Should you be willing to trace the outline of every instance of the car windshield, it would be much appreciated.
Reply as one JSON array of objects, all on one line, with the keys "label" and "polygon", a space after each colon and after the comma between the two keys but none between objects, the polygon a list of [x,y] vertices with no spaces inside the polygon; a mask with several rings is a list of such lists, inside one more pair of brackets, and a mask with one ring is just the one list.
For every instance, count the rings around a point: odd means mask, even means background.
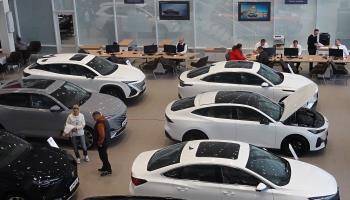
[{"label": "car windshield", "polygon": [[246,167],[247,168],[256,173],[275,184],[279,186],[283,186],[288,184],[290,180],[291,174],[291,170],[290,165],[288,161],[275,155],[268,152],[257,147],[250,145],[250,152],[248,160]]},{"label": "car windshield", "polygon": [[1,132],[0,135],[0,160],[1,160],[0,164],[0,168],[1,168],[9,164],[15,160],[24,153],[30,151],[31,147],[31,144],[9,133],[5,132]]},{"label": "car windshield", "polygon": [[280,117],[281,118],[283,111],[283,107],[280,105],[273,102],[267,98],[263,96],[259,95],[257,95],[257,105],[259,110],[260,110],[269,116],[276,121],[279,121]]},{"label": "car windshield", "polygon": [[283,74],[279,72],[277,72],[269,67],[263,64],[260,64],[260,68],[257,73],[265,78],[271,82],[275,85],[278,85],[282,83],[284,78]]},{"label": "car windshield", "polygon": [[154,153],[149,162],[147,168],[148,171],[152,171],[160,168],[174,164],[179,163],[181,155],[181,153],[183,149],[186,144],[186,142],[182,142],[184,143],[180,143],[173,145],[169,146],[158,151]]},{"label": "car windshield", "polygon": [[90,97],[91,95],[92,94],[74,84],[66,82],[64,84],[51,94],[51,95],[59,101],[68,108],[70,108],[70,109],[75,105],[77,104],[80,105],[84,104]]},{"label": "car windshield", "polygon": [[95,70],[100,74],[105,76],[106,75],[112,74],[114,72],[118,69],[118,65],[107,60],[108,59],[101,58],[96,56],[96,57],[92,59],[92,60],[87,63],[87,65]]}]

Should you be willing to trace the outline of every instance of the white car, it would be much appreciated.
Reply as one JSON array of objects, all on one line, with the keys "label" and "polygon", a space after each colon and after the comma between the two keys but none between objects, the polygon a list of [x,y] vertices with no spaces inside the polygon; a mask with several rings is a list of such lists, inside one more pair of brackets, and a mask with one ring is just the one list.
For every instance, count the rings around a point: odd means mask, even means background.
[{"label": "white car", "polygon": [[199,139],[216,139],[235,140],[245,142],[262,147],[274,149],[280,149],[284,152],[289,153],[288,145],[291,144],[299,156],[308,151],[316,151],[326,147],[329,123],[327,119],[321,114],[314,110],[302,107],[314,92],[318,88],[311,84],[300,89],[288,97],[278,104],[263,96],[258,94],[244,91],[227,91],[211,92],[200,94],[195,97],[190,97],[175,101],[168,105],[165,112],[166,118],[165,131],[167,136],[172,139],[178,141],[185,141]]},{"label": "white car", "polygon": [[239,142],[219,140],[197,140],[177,144],[158,150],[143,152],[134,161],[131,172],[131,180],[129,188],[131,194],[146,196],[162,196],[192,200],[293,200],[339,200],[339,193],[336,181],[334,177],[325,171],[315,166],[299,161],[279,157],[255,146]]},{"label": "white car", "polygon": [[[261,94],[271,99],[276,102],[280,102],[285,98],[296,91],[298,89],[309,84],[313,84],[317,87],[315,83],[309,79],[303,76],[295,74],[278,72],[263,64],[257,62],[245,61],[225,61],[214,63],[214,64],[182,73],[180,77],[180,82],[178,86],[178,92],[180,98],[190,97],[200,93],[212,91],[248,91]],[[317,104],[318,96],[318,88],[312,97],[308,101],[306,107],[310,108]]]},{"label": "white car", "polygon": [[51,78],[65,80],[76,84],[91,92],[98,92],[112,95],[124,100],[140,96],[146,90],[145,79],[145,74],[137,68],[126,65],[113,63],[103,58],[102,58],[88,54],[54,54],[44,56],[28,67],[24,71],[24,76],[30,76],[34,78]]}]

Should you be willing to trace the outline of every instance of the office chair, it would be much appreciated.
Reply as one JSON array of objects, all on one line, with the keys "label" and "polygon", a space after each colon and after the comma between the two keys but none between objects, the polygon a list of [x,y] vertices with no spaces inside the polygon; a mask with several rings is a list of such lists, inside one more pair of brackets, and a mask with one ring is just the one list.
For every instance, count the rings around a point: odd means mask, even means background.
[{"label": "office chair", "polygon": [[317,76],[321,75],[324,82],[325,83],[326,83],[325,74],[329,66],[329,62],[325,63],[320,63],[318,64],[314,67],[313,68],[310,73],[312,79],[313,75],[315,75],[317,79]]},{"label": "office chair", "polygon": [[126,64],[126,60],[122,58],[119,58],[114,55],[112,55],[106,59],[114,63],[121,64]]},{"label": "office chair", "polygon": [[85,50],[80,48],[79,48],[78,52],[77,50],[78,53],[88,54],[90,53]]},{"label": "office chair", "polygon": [[17,69],[19,72],[19,69],[23,63],[24,62],[23,60],[23,56],[21,52],[11,52],[9,56],[9,57],[6,58],[6,62],[5,67],[6,65],[7,71],[8,71]]},{"label": "office chair", "polygon": [[198,68],[202,67],[206,65],[208,61],[208,56],[206,56],[201,58],[196,62],[191,62],[190,66],[191,65],[193,67]]},{"label": "office chair", "polygon": [[41,51],[42,47],[41,42],[39,41],[31,41],[28,47],[28,49],[31,53],[31,54],[35,53],[39,53]]},{"label": "office chair", "polygon": [[288,73],[293,73],[291,74],[297,73],[298,73],[298,72],[297,68],[293,65],[289,65],[289,63],[282,61],[280,61],[280,63],[282,67],[283,72]]},{"label": "office chair", "polygon": [[332,61],[330,61],[330,63],[332,70],[332,74],[334,78],[331,78],[335,81],[336,80],[344,79],[347,86],[347,79],[346,75],[348,75],[348,70],[346,69],[344,64],[337,64]]},{"label": "office chair", "polygon": [[155,70],[157,67],[160,59],[158,58],[157,58],[153,60],[148,62],[143,63],[140,65],[139,66],[140,69],[144,72],[151,72],[153,75],[154,79],[157,79],[155,72]]},{"label": "office chair", "polygon": [[162,65],[163,67],[166,71],[167,72],[173,71],[174,76],[176,74],[176,70],[177,66],[176,61],[173,61],[169,59],[167,59],[163,57],[162,56],[159,60],[159,61]]}]

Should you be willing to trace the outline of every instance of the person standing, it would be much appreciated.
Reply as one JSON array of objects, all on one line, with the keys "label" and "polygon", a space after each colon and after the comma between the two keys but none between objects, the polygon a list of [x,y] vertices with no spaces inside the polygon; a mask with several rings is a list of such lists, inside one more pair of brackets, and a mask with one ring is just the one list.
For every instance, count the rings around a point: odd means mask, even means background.
[{"label": "person standing", "polygon": [[242,52],[242,44],[238,43],[238,44],[232,47],[232,51],[229,54],[229,60],[246,60],[246,58]]},{"label": "person standing", "polygon": [[74,105],[72,109],[72,113],[68,115],[66,122],[65,130],[64,132],[70,136],[76,158],[76,162],[80,164],[80,156],[78,148],[78,141],[79,141],[83,149],[84,160],[89,163],[89,158],[88,156],[84,133],[85,121],[84,114],[80,113],[80,109],[78,105]]},{"label": "person standing", "polygon": [[[319,29],[314,29],[314,33],[309,35],[307,42],[308,47],[308,51],[309,55],[316,55],[317,49],[317,48],[319,45],[318,41]],[[313,68],[313,62],[310,62],[309,65],[309,72],[310,70],[310,73]]]},{"label": "person standing", "polygon": [[92,115],[94,119],[96,122],[94,128],[94,132],[95,138],[97,142],[99,156],[102,162],[102,168],[98,169],[101,173],[100,175],[103,176],[111,175],[112,171],[110,163],[109,163],[107,150],[110,142],[110,127],[108,122],[105,117],[99,111],[95,111]]}]

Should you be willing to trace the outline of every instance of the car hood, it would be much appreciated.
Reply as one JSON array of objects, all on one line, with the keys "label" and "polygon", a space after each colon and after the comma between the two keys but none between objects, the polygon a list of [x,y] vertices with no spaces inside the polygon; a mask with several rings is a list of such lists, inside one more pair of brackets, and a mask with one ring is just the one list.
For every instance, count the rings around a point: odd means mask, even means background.
[{"label": "car hood", "polygon": [[80,107],[81,112],[83,113],[85,117],[90,116],[91,116],[94,111],[98,111],[105,115],[121,115],[125,113],[127,108],[125,104],[118,98],[109,95],[97,93],[92,93],[90,98],[83,104]]},{"label": "car hood", "polygon": [[320,168],[309,164],[304,162],[299,161],[290,159],[287,159],[290,164],[291,168],[291,177],[290,182],[286,185],[281,188],[287,189],[292,192],[295,191],[296,195],[302,193],[308,197],[312,197],[332,195],[337,193],[338,189],[337,183],[335,179],[332,175]]},{"label": "car hood", "polygon": [[288,116],[290,116],[300,108],[304,106],[314,95],[318,90],[317,85],[311,83],[299,89],[290,95],[282,101],[282,102],[284,106],[284,110],[282,115],[280,119],[280,121],[284,121],[290,117]]},{"label": "car hood", "polygon": [[8,166],[11,172],[21,177],[26,176],[32,177],[33,181],[51,180],[53,179],[67,177],[74,177],[78,175],[75,174],[76,168],[76,164],[72,156],[67,154],[62,150],[45,145],[39,144],[33,144],[32,149],[24,153],[17,159],[12,162]]},{"label": "car hood", "polygon": [[284,78],[282,83],[276,86],[283,89],[292,90],[297,90],[301,88],[306,85],[311,84],[311,83],[316,85],[313,81],[303,76],[297,74],[283,73]]},{"label": "car hood", "polygon": [[116,79],[122,81],[141,81],[145,79],[145,74],[140,70],[135,67],[130,66],[126,65],[118,64],[118,69],[110,75],[104,76],[106,78],[111,78],[114,80]]}]

